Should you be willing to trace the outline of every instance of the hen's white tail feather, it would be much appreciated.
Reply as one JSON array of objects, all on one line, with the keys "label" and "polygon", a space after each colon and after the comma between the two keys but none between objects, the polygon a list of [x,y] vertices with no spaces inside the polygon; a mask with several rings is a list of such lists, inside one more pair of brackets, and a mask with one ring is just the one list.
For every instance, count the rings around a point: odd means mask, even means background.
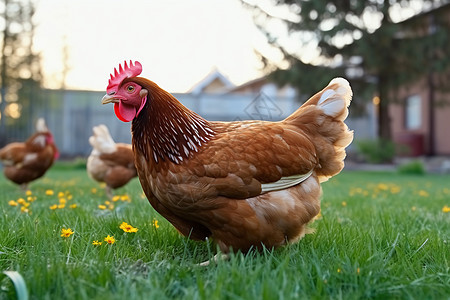
[{"label": "hen's white tail feather", "polygon": [[348,108],[353,94],[350,85],[347,80],[340,78],[335,78],[321,91],[317,93],[307,101],[295,112],[284,121],[298,127],[302,130],[306,130],[309,134],[308,135],[316,148],[319,161],[319,166],[315,168],[315,172],[321,182],[340,172],[344,165],[343,161],[345,157],[345,147],[349,145],[353,139],[353,132],[349,130],[344,121],[348,115]]},{"label": "hen's white tail feather", "polygon": [[36,123],[36,131],[39,132],[47,132],[48,130],[48,129],[46,125],[45,119],[41,118],[39,118]]},{"label": "hen's white tail feather", "polygon": [[322,94],[317,104],[324,112],[326,114],[332,117],[342,121],[348,116],[348,111],[347,107],[351,104],[350,103],[352,96],[352,91],[348,82],[348,81],[343,78],[334,78],[330,82],[325,90]]},{"label": "hen's white tail feather", "polygon": [[116,144],[112,138],[107,127],[105,125],[101,124],[102,125],[95,126],[93,127],[93,131],[94,135],[89,138],[89,141],[93,148],[101,153],[111,153],[115,151],[116,151]]}]

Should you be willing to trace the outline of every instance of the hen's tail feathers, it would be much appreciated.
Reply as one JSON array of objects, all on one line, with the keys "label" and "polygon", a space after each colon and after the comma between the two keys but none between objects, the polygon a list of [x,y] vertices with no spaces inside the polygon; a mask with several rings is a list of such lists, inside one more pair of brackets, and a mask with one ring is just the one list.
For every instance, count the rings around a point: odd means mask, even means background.
[{"label": "hen's tail feathers", "polygon": [[47,128],[45,120],[43,118],[39,118],[36,123],[36,132],[41,132],[39,133],[47,132],[48,130],[48,128]]},{"label": "hen's tail feathers", "polygon": [[321,94],[317,104],[324,112],[327,115],[341,121],[344,121],[348,115],[348,109],[353,94],[348,81],[342,78],[334,78],[324,90]]},{"label": "hen's tail feathers", "polygon": [[107,127],[105,125],[101,124],[102,125],[95,126],[93,127],[93,131],[94,135],[89,138],[89,142],[95,150],[99,151],[101,153],[111,153],[115,151],[116,151],[116,144],[112,138]]},{"label": "hen's tail feathers", "polygon": [[321,91],[312,97],[286,120],[288,122],[299,127],[308,134],[315,146],[317,155],[319,159],[319,165],[315,170],[321,181],[324,181],[341,171],[344,165],[343,161],[346,155],[345,148],[353,141],[353,131],[350,131],[344,121],[348,115],[348,108],[353,94],[348,81],[342,78],[335,78]]}]

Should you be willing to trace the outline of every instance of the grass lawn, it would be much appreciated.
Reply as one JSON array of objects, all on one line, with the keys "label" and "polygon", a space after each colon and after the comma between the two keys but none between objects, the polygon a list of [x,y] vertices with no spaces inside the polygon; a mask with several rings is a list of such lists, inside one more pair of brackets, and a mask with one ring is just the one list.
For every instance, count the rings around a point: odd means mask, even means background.
[{"label": "grass lawn", "polygon": [[[17,271],[24,280],[31,299],[295,299],[450,299],[449,255],[450,213],[446,212],[450,202],[450,176],[417,176],[388,173],[344,172],[323,185],[322,213],[311,226],[316,229],[316,233],[308,235],[297,244],[264,253],[234,254],[231,259],[208,267],[200,267],[195,265],[210,258],[217,251],[214,245],[190,241],[180,236],[173,227],[153,210],[144,197],[137,179],[115,193],[121,196],[108,203],[103,189],[95,182],[89,179],[84,169],[58,164],[47,173],[45,177],[31,184],[31,194],[27,195],[0,175],[0,271]],[[16,298],[12,281],[2,273],[0,277],[0,299]],[[139,230],[128,233],[118,227],[124,221]],[[70,228],[74,234],[62,238],[61,230]],[[108,235],[116,240],[112,245],[104,240]],[[93,246],[93,241],[103,242]]]}]

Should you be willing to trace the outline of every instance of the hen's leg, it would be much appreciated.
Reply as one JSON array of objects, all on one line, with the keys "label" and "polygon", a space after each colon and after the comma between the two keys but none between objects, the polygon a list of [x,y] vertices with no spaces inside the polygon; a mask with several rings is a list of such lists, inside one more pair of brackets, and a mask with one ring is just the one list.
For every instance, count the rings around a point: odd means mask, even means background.
[{"label": "hen's leg", "polygon": [[111,199],[113,198],[113,195],[111,187],[107,186],[105,188],[105,192],[108,198]]},{"label": "hen's leg", "polygon": [[208,266],[212,263],[210,262],[217,263],[219,261],[228,260],[230,255],[222,253],[219,253],[215,255],[214,256],[212,259],[206,261],[199,264],[197,265],[202,266]]},{"label": "hen's leg", "polygon": [[22,183],[20,186],[20,187],[23,191],[27,191],[28,189],[28,183]]}]

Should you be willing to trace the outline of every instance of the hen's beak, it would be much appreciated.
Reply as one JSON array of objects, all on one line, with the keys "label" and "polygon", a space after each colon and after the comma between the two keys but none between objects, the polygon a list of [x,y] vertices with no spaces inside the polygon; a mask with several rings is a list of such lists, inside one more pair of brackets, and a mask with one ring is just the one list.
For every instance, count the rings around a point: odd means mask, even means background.
[{"label": "hen's beak", "polygon": [[115,98],[114,95],[109,95],[107,94],[102,98],[101,103],[103,104],[114,103],[118,103],[119,101],[119,99]]}]

